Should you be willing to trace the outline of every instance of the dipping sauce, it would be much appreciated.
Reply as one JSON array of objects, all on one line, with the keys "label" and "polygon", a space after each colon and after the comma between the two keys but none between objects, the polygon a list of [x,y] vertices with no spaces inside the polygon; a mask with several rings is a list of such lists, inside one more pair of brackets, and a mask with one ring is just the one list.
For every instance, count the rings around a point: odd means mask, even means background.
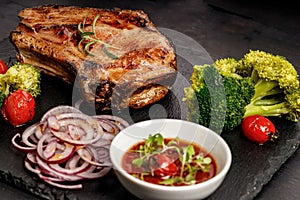
[{"label": "dipping sauce", "polygon": [[179,186],[191,185],[203,182],[215,176],[217,172],[217,166],[214,158],[207,152],[198,145],[186,141],[178,138],[165,138],[159,133],[154,135],[150,135],[147,140],[139,142],[131,147],[124,155],[122,161],[122,167],[130,174],[144,181],[160,185]]}]

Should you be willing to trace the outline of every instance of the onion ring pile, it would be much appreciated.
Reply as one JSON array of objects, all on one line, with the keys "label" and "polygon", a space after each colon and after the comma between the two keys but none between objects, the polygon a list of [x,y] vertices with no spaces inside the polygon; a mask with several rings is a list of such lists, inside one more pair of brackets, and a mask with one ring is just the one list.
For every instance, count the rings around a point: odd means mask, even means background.
[{"label": "onion ring pile", "polygon": [[11,140],[14,147],[19,150],[27,153],[25,160],[25,167],[30,171],[34,173],[45,182],[53,186],[65,189],[82,189],[82,183],[74,183],[84,179],[92,179],[99,178],[107,174],[110,170],[112,166],[109,156],[109,150],[111,142],[116,134],[129,125],[127,121],[119,117],[110,115],[98,115],[90,116],[83,113],[78,109],[74,107],[65,105],[61,105],[53,108],[46,112],[42,117],[40,121],[26,128],[22,135],[18,133]]}]

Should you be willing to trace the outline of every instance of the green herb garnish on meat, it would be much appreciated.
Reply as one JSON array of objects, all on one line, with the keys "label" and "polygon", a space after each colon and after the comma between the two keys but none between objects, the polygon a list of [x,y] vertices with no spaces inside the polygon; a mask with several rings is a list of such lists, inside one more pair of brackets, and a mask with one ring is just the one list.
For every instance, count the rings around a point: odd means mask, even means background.
[{"label": "green herb garnish on meat", "polygon": [[[100,40],[96,35],[95,29],[97,20],[101,15],[102,14],[98,14],[94,19],[92,25],[91,25],[92,30],[90,31],[86,31],[86,16],[83,21],[84,22],[79,23],[78,26],[78,31],[81,37],[81,39],[78,44],[78,48],[81,52],[82,51],[91,56],[95,56],[90,50],[91,46],[97,43],[99,43],[104,46],[102,48],[102,49],[105,54],[109,57],[113,59],[117,59],[119,57],[117,56],[108,50],[108,48],[115,48],[116,50],[116,47],[110,45]],[[84,48],[81,47],[84,46]]]}]

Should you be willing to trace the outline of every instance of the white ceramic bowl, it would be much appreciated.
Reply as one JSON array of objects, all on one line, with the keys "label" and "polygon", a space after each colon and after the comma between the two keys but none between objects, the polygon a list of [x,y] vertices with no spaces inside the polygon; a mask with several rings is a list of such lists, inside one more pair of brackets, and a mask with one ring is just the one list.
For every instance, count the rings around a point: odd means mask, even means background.
[{"label": "white ceramic bowl", "polygon": [[[110,156],[114,170],[120,182],[129,192],[142,199],[156,199],[154,200],[165,199],[179,200],[186,199],[202,199],[207,197],[210,195],[220,186],[229,170],[231,165],[232,159],[231,151],[227,144],[220,135],[205,127],[188,121],[173,119],[154,119],[136,123],[124,129],[116,136],[112,142],[110,150]],[[194,142],[207,151],[214,157],[217,165],[217,174],[212,178],[204,182],[198,184],[186,186],[167,186],[154,184],[146,182],[134,177],[126,172],[121,166],[121,163],[124,153],[135,144],[148,138],[149,133],[152,135],[156,133],[161,133],[164,138],[173,138],[178,137],[184,140]]]}]

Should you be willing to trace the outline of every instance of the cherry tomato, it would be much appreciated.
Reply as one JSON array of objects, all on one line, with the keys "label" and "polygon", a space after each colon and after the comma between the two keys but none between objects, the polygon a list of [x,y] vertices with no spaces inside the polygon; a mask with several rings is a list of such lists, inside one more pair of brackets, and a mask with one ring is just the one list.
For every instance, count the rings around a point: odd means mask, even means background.
[{"label": "cherry tomato", "polygon": [[4,61],[0,59],[0,74],[5,74],[8,69],[8,68]]},{"label": "cherry tomato", "polygon": [[243,120],[241,125],[243,134],[251,141],[255,142],[259,144],[263,144],[268,141],[274,141],[278,136],[275,126],[269,119],[263,116],[259,115],[255,115],[247,117]]},{"label": "cherry tomato", "polygon": [[154,170],[154,174],[158,176],[162,177],[175,174],[177,172],[177,168],[176,165],[170,158],[163,154],[157,154],[152,157],[152,167]]},{"label": "cherry tomato", "polygon": [[36,105],[35,100],[32,95],[28,92],[23,90],[16,90],[16,91],[8,95],[5,99],[1,109],[1,112],[5,121],[6,121],[14,126],[19,126],[33,119],[33,118],[35,114],[35,109]]}]

